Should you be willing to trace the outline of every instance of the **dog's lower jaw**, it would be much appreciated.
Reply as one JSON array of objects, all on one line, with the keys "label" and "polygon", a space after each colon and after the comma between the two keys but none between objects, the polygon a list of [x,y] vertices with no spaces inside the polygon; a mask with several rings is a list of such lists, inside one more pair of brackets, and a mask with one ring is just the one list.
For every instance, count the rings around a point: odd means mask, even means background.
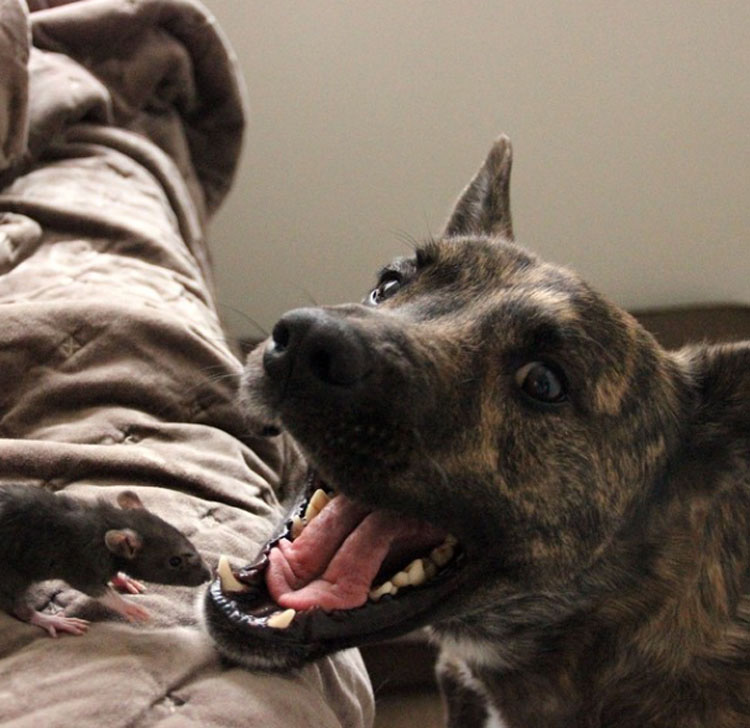
[{"label": "dog's lower jaw", "polygon": [[223,657],[248,669],[274,673],[287,673],[301,668],[317,656],[313,653],[298,649],[290,648],[282,642],[278,644],[261,640],[249,640],[240,632],[236,630],[221,611],[215,600],[211,598],[211,590],[217,588],[215,583],[202,592],[196,604],[196,610],[204,629],[214,641],[220,653]]}]

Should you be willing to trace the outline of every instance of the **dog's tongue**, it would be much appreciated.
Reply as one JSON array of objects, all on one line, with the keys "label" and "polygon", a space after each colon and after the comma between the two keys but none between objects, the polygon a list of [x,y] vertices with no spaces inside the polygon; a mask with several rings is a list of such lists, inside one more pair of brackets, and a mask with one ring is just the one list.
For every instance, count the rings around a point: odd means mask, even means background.
[{"label": "dog's tongue", "polygon": [[399,567],[398,560],[420,553],[441,542],[445,534],[437,528],[415,519],[404,517],[387,510],[370,510],[339,493],[305,528],[293,542],[282,539],[269,555],[270,562],[266,574],[266,584],[272,597],[280,606],[300,611],[318,607],[326,610],[351,609],[365,604],[374,580],[385,560]]}]

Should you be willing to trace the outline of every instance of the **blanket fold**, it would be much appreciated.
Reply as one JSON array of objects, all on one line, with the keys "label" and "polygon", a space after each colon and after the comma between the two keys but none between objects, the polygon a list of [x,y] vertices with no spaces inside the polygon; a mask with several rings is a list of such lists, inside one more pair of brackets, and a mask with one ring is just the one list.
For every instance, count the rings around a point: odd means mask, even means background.
[{"label": "blanket fold", "polygon": [[28,61],[30,53],[28,17],[26,6],[16,0],[0,0],[0,66],[3,70],[3,79],[0,83],[0,172],[15,164],[26,150],[28,130]]}]

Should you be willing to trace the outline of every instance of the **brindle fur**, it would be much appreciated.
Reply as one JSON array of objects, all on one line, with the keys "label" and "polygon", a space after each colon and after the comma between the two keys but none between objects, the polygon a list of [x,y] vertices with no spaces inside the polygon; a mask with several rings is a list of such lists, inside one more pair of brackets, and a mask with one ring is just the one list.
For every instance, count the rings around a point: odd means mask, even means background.
[{"label": "brindle fur", "polygon": [[[693,347],[674,352],[664,351],[638,323],[568,270],[548,264],[513,243],[509,204],[510,144],[502,136],[460,199],[442,237],[386,268],[381,281],[400,276],[400,288],[379,305],[346,305],[290,312],[281,320],[291,327],[305,320],[310,371],[291,370],[282,396],[269,390],[261,364],[262,350],[249,358],[243,389],[246,403],[260,421],[279,421],[328,481],[360,500],[431,520],[456,535],[468,555],[461,588],[431,614],[431,632],[442,649],[439,672],[452,727],[470,728],[501,718],[509,728],[593,727],[624,728],[750,727],[750,415],[750,344]],[[552,362],[566,374],[568,399],[556,405],[539,405],[520,392],[515,374],[525,363],[537,360]]]}]

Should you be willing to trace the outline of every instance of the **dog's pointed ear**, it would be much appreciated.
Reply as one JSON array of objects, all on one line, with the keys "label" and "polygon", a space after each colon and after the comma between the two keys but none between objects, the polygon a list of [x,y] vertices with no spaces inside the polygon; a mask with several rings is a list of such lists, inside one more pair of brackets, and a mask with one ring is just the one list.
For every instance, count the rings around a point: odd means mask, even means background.
[{"label": "dog's pointed ear", "polygon": [[510,204],[510,179],[512,163],[512,149],[509,137],[502,135],[495,142],[480,169],[460,196],[444,230],[443,236],[448,237],[464,235],[497,235],[513,241],[513,231]]}]

